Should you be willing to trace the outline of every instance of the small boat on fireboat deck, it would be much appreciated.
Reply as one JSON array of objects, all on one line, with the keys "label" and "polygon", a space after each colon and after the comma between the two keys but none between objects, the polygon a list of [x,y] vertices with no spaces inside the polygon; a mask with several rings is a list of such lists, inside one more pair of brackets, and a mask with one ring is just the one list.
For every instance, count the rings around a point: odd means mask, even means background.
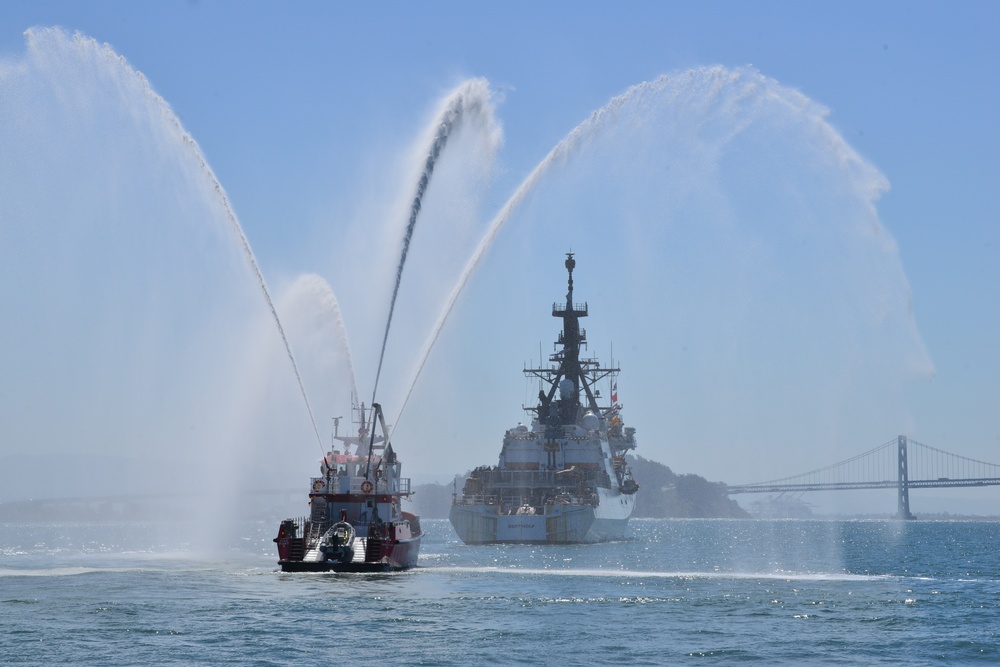
[{"label": "small boat on fireboat deck", "polygon": [[[378,572],[404,569],[416,566],[422,535],[418,516],[402,510],[401,501],[412,494],[410,479],[401,477],[401,464],[388,440],[388,432],[380,404],[373,402],[369,416],[363,403],[355,409],[359,416],[357,436],[340,436],[335,429],[334,439],[343,444],[343,450],[332,448],[320,463],[320,476],[311,479],[309,492],[310,512],[308,517],[291,518],[281,521],[276,539],[281,570],[287,572]],[[375,435],[375,425],[381,427],[381,435]]]}]

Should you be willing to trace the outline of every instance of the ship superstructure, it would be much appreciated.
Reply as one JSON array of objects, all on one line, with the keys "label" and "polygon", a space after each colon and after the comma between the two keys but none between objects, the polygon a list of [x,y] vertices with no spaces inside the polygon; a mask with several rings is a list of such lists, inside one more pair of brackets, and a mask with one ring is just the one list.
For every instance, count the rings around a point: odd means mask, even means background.
[{"label": "ship superstructure", "polygon": [[[632,512],[638,487],[625,460],[625,454],[636,446],[635,429],[624,425],[617,393],[618,367],[603,367],[596,358],[581,358],[581,352],[588,342],[579,319],[588,316],[588,305],[573,302],[573,271],[576,265],[573,253],[567,253],[568,289],[565,303],[553,303],[552,316],[562,319],[562,329],[547,367],[525,368],[524,375],[539,379],[540,388],[537,405],[523,408],[530,416],[531,427],[520,424],[506,431],[497,466],[478,467],[467,478],[461,491],[454,492],[450,520],[460,538],[467,544],[502,543],[570,543],[608,541],[622,538]],[[601,403],[600,385],[610,388],[609,401]]]}]

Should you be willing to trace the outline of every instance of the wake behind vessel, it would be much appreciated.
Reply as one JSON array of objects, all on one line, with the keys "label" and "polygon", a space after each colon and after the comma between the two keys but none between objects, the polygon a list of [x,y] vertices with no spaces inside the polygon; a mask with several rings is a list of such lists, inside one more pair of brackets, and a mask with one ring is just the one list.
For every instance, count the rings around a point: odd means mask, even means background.
[{"label": "wake behind vessel", "polygon": [[[332,448],[320,464],[320,476],[310,479],[310,516],[282,520],[276,539],[280,566],[283,571],[310,571],[363,572],[405,569],[416,565],[422,534],[418,516],[401,510],[401,500],[411,495],[410,479],[401,477],[401,464],[388,440],[388,432],[380,404],[373,403],[369,422],[364,404],[357,408],[359,415],[357,436],[341,436],[335,432],[334,438],[343,444],[343,450]],[[376,422],[381,428],[382,436],[375,435]]]},{"label": "wake behind vessel", "polygon": [[[498,466],[476,468],[465,481],[462,491],[454,494],[449,520],[465,544],[509,543],[576,543],[621,539],[633,510],[637,486],[623,455],[636,446],[634,428],[625,428],[618,403],[616,378],[621,369],[602,366],[595,358],[580,359],[581,346],[586,345],[586,331],[580,327],[579,319],[588,315],[588,304],[573,304],[573,253],[567,253],[568,289],[565,305],[553,303],[552,315],[563,320],[563,328],[547,368],[524,368],[525,376],[538,378],[542,385],[536,406],[524,408],[532,415],[531,427],[519,424],[505,433]],[[597,384],[605,379],[611,384],[610,402],[602,406]]]}]

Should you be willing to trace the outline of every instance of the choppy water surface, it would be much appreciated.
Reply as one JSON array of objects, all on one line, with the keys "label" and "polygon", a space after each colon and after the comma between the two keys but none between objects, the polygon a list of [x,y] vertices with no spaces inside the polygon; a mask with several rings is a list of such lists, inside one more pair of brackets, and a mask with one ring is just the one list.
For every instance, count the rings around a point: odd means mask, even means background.
[{"label": "choppy water surface", "polygon": [[577,546],[462,546],[446,521],[428,521],[419,569],[386,575],[286,574],[276,571],[272,524],[246,523],[232,526],[224,549],[205,556],[184,524],[0,524],[0,653],[7,664],[316,664],[363,657],[391,664],[444,665],[485,664],[659,664],[755,662],[761,664],[996,664],[1000,658],[1000,524],[987,522],[632,521],[627,542]]}]

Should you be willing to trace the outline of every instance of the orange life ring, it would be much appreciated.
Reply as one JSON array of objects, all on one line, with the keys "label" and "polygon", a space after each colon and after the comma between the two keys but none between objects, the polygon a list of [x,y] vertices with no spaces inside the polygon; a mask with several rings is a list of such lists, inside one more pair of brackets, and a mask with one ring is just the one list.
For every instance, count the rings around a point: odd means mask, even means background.
[{"label": "orange life ring", "polygon": [[361,485],[361,489],[363,493],[370,493],[373,488],[372,482],[369,480],[365,480]]},{"label": "orange life ring", "polygon": [[317,478],[313,483],[312,489],[314,493],[318,493],[322,490],[324,485],[323,480]]}]

